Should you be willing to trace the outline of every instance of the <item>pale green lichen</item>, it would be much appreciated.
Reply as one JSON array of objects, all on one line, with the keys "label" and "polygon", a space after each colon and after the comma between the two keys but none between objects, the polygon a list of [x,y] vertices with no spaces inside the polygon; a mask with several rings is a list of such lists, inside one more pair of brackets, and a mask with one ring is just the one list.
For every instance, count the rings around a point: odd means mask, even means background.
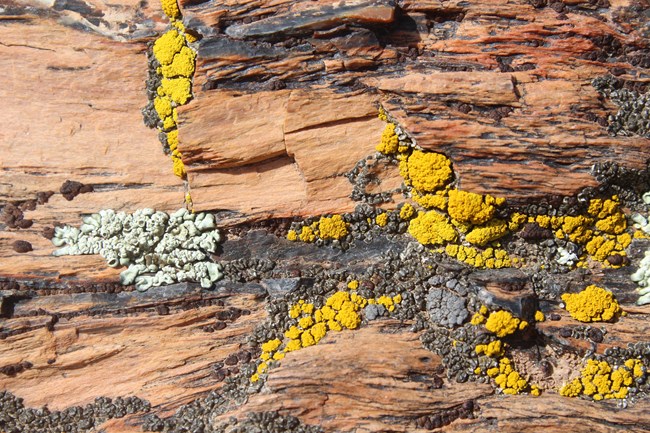
[{"label": "pale green lichen", "polygon": [[222,276],[220,265],[212,261],[209,254],[216,252],[221,237],[217,229],[214,216],[208,213],[194,214],[183,208],[170,215],[151,209],[142,209],[130,214],[107,209],[83,218],[83,224],[78,228],[66,226],[56,228],[52,243],[59,248],[53,252],[54,256],[96,254],[101,255],[111,267],[128,266],[120,275],[121,284],[128,285],[134,283],[139,290],[145,290],[151,287],[186,281],[200,282],[202,287],[209,287]]}]

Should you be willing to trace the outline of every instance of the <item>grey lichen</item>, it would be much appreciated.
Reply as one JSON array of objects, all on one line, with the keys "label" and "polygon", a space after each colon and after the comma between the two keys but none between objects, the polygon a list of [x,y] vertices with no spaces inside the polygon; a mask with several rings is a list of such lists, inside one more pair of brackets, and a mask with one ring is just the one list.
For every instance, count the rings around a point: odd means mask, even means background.
[{"label": "grey lichen", "polygon": [[630,136],[635,134],[650,138],[650,91],[643,94],[620,87],[620,83],[614,77],[608,76],[596,78],[592,81],[592,85],[601,93],[612,100],[615,104],[619,106],[619,111],[614,115],[610,115],[608,121],[609,123],[608,130],[611,134],[616,135]]},{"label": "grey lichen", "polygon": [[59,248],[53,252],[53,256],[96,254],[101,255],[111,267],[128,266],[120,275],[120,281],[124,286],[135,283],[137,290],[146,290],[151,287],[187,281],[200,283],[202,287],[207,288],[222,277],[222,267],[211,260],[210,254],[216,252],[221,237],[216,227],[214,215],[207,213],[194,214],[182,208],[170,215],[166,213],[146,208],[136,211],[132,214],[110,210],[104,210],[83,218],[83,223],[79,228],[68,226],[56,227],[52,243]]},{"label": "grey lichen", "polygon": [[466,320],[469,314],[465,306],[465,299],[459,296],[450,290],[438,287],[434,287],[429,292],[427,296],[427,309],[430,320],[436,324],[450,328],[460,325]]}]

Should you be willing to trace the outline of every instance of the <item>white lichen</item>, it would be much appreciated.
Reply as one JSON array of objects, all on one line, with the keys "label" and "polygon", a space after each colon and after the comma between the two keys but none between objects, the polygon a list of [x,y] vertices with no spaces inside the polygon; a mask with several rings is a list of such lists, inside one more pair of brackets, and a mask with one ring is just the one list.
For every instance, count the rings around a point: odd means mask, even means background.
[{"label": "white lichen", "polygon": [[210,253],[216,253],[221,237],[216,227],[214,215],[207,213],[194,214],[182,208],[170,215],[166,213],[146,208],[136,211],[132,214],[110,210],[104,210],[83,218],[83,223],[80,228],[68,226],[57,227],[52,241],[55,246],[62,247],[53,252],[54,256],[96,254],[101,255],[111,267],[128,266],[120,275],[121,284],[127,285],[135,283],[137,290],[146,290],[151,287],[187,281],[198,282],[205,288],[211,287],[213,283],[222,277],[221,266],[211,260]]},{"label": "white lichen", "polygon": [[[640,262],[638,268],[631,276],[632,281],[636,282],[639,286],[637,290],[639,294],[639,298],[636,303],[639,305],[644,305],[650,303],[650,250],[646,250],[644,258]],[[634,214],[630,217],[634,223],[633,226],[647,235],[650,235],[650,224],[647,218],[639,214]],[[650,191],[643,194],[642,198],[645,204],[650,205]]]},{"label": "white lichen", "polygon": [[644,305],[650,303],[650,250],[647,250],[644,257],[641,261],[638,268],[631,276],[632,281],[636,282],[639,286],[638,290],[640,298],[637,301],[637,305]]},{"label": "white lichen", "polygon": [[555,259],[557,263],[561,265],[572,266],[578,261],[578,256],[574,253],[570,252],[562,247],[557,247],[557,254]]}]

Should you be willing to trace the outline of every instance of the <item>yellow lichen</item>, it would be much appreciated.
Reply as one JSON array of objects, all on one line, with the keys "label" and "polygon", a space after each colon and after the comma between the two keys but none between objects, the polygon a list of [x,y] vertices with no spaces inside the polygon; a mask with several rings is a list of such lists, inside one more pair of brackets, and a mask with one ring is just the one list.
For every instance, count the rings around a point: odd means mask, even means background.
[{"label": "yellow lichen", "polygon": [[481,251],[474,247],[467,247],[463,245],[449,244],[445,247],[445,251],[449,256],[454,257],[458,260],[478,268],[489,268],[493,269],[507,267],[511,266],[511,261],[506,251],[501,249],[485,248],[487,249]]},{"label": "yellow lichen", "polygon": [[347,285],[348,289],[353,290],[357,290],[359,287],[359,281],[357,280],[351,280]]},{"label": "yellow lichen", "polygon": [[301,318],[298,322],[299,326],[304,330],[308,329],[309,328],[314,324],[314,319],[310,316],[306,316]]},{"label": "yellow lichen", "polygon": [[517,231],[522,224],[527,221],[527,217],[526,215],[521,213],[515,212],[510,217],[510,219],[508,223],[508,229],[511,231]]},{"label": "yellow lichen", "polygon": [[590,229],[591,224],[593,223],[593,219],[580,215],[578,216],[568,216],[562,217],[562,223],[561,228],[563,233],[567,235],[571,241],[578,243],[583,244],[589,240],[593,234],[593,230]]},{"label": "yellow lichen", "polygon": [[301,307],[300,303],[296,303],[298,304],[295,304],[289,308],[289,317],[293,319],[295,319],[299,317],[301,312]]},{"label": "yellow lichen", "polygon": [[335,311],[339,311],[343,307],[344,303],[350,301],[350,293],[342,291],[338,291],[331,296],[326,300],[326,306],[331,307],[331,309]]},{"label": "yellow lichen", "polygon": [[410,222],[408,230],[411,235],[423,245],[433,245],[442,244],[446,242],[454,242],[457,238],[457,234],[454,228],[449,222],[448,218],[443,214],[436,211],[431,211],[427,212],[419,212],[418,216]]},{"label": "yellow lichen", "polygon": [[596,228],[606,233],[611,234],[620,234],[624,232],[627,227],[627,221],[623,213],[620,212],[609,216],[603,219],[598,220],[595,224]]},{"label": "yellow lichen", "polygon": [[378,118],[386,123],[388,120],[386,113],[383,107],[380,106],[378,112]]},{"label": "yellow lichen", "polygon": [[335,320],[348,329],[356,329],[359,325],[361,323],[361,319],[356,310],[350,305],[355,305],[350,302],[345,304],[344,308],[343,308],[336,314]]},{"label": "yellow lichen", "polygon": [[161,0],[161,6],[163,11],[170,19],[175,20],[181,18],[181,13],[176,0]]},{"label": "yellow lichen", "polygon": [[504,310],[500,310],[495,312],[490,313],[485,324],[485,328],[496,335],[497,337],[502,338],[514,333],[518,328],[521,320],[513,316],[510,312]]},{"label": "yellow lichen", "polygon": [[301,312],[304,314],[312,314],[314,310],[314,306],[312,303],[308,303],[301,300],[302,302],[299,303],[301,307]]},{"label": "yellow lichen", "polygon": [[178,150],[173,150],[171,156],[173,163],[173,172],[176,176],[181,178],[185,178],[186,174],[185,166],[182,160],[182,156]]},{"label": "yellow lichen", "polygon": [[281,340],[280,340],[276,338],[268,341],[261,346],[263,352],[272,352],[278,349],[282,343]]},{"label": "yellow lichen", "polygon": [[589,396],[595,400],[610,399],[621,399],[626,398],[629,392],[629,387],[634,384],[634,377],[642,377],[644,374],[642,361],[634,359],[629,359],[625,361],[624,365],[614,369],[608,362],[589,359],[581,371],[581,376],[572,380],[561,387],[559,391],[560,395],[571,397],[576,397],[580,395],[584,395]]},{"label": "yellow lichen", "polygon": [[348,228],[347,224],[343,219],[341,215],[335,215],[331,217],[321,217],[318,223],[318,235],[321,239],[325,240],[332,239],[340,239],[345,237],[348,233]]},{"label": "yellow lichen", "polygon": [[176,128],[177,123],[176,125],[177,116],[176,109],[173,107],[171,110],[171,115],[163,118],[163,130],[169,130],[173,128]]},{"label": "yellow lichen", "polygon": [[298,235],[296,231],[294,230],[289,230],[287,234],[287,239],[291,241],[297,241],[298,239]]},{"label": "yellow lichen", "polygon": [[297,350],[298,350],[302,347],[300,339],[292,339],[286,344],[285,348],[285,352],[291,352]]},{"label": "yellow lichen", "polygon": [[484,323],[486,319],[486,317],[482,314],[479,312],[478,312],[474,314],[470,322],[471,324],[476,326]]},{"label": "yellow lichen", "polygon": [[604,236],[594,236],[586,245],[585,247],[589,255],[595,259],[599,261],[603,261],[607,259],[615,250],[616,246],[616,241],[613,239],[609,239]]},{"label": "yellow lichen", "polygon": [[538,310],[537,310],[534,317],[536,322],[542,322],[545,320],[545,316],[543,312]]},{"label": "yellow lichen", "polygon": [[375,221],[378,226],[383,227],[387,225],[388,221],[388,214],[384,212],[376,216]]},{"label": "yellow lichen", "polygon": [[[630,244],[632,237],[629,233],[625,233],[627,226],[627,220],[619,205],[619,198],[613,195],[611,199],[594,199],[590,200],[586,215],[559,216],[552,216],[540,215],[528,217],[528,222],[534,222],[544,228],[552,229],[558,239],[566,239],[583,246],[588,255],[592,259],[600,262],[609,267],[621,267],[620,260],[609,262],[610,257],[626,255],[624,251]],[[587,262],[583,259],[575,265],[581,267],[587,267]]]},{"label": "yellow lichen", "polygon": [[154,98],[154,107],[158,115],[162,119],[164,119],[172,116],[172,109],[171,100],[167,97],[159,97]]},{"label": "yellow lichen", "polygon": [[395,307],[395,304],[401,302],[401,295],[398,295],[392,298],[384,295],[376,299],[376,303],[382,305],[390,312],[394,311]]},{"label": "yellow lichen", "polygon": [[480,355],[483,354],[489,357],[499,357],[503,356],[504,352],[504,348],[503,344],[501,340],[495,340],[487,344],[480,344],[475,347],[475,352]]},{"label": "yellow lichen", "polygon": [[621,313],[621,308],[611,292],[595,285],[590,285],[582,291],[576,294],[571,294],[567,293],[562,295],[562,299],[564,302],[567,310],[573,318],[582,322],[608,321],[617,318]]},{"label": "yellow lichen", "polygon": [[194,75],[196,55],[193,49],[187,46],[183,46],[178,53],[175,54],[171,63],[167,65],[162,65],[161,70],[162,75],[167,78],[180,77],[190,78]]},{"label": "yellow lichen", "polygon": [[[184,26],[178,19],[181,15],[176,0],[161,0],[162,9],[172,20],[172,28],[158,38],[154,43],[152,51],[154,56],[161,65],[155,70],[161,80],[161,84],[156,90],[158,96],[153,101],[154,108],[162,122],[162,130],[168,134],[168,143],[170,147],[174,174],[182,178],[186,178],[186,170],[182,158],[182,154],[176,148],[178,144],[177,129],[178,115],[176,107],[187,103],[191,97],[191,78],[194,72],[196,53],[187,45],[189,38]],[[169,137],[172,133],[176,134],[174,138]]]},{"label": "yellow lichen", "polygon": [[303,226],[301,230],[301,232],[299,236],[299,239],[304,242],[313,242],[316,240],[316,236],[313,230],[310,226]]},{"label": "yellow lichen", "polygon": [[416,190],[412,194],[412,199],[421,206],[425,208],[430,209],[437,208],[435,209],[445,210],[447,206],[447,202],[446,191],[440,190],[435,193],[431,194],[428,193],[424,194],[419,194]]},{"label": "yellow lichen", "polygon": [[321,322],[322,323],[316,323],[310,330],[310,332],[316,343],[317,343],[326,335],[327,331],[327,327],[325,323]]},{"label": "yellow lichen", "polygon": [[171,101],[179,105],[185,104],[191,97],[191,87],[192,87],[190,79],[186,78],[175,78],[169,79],[163,78],[161,82],[161,88],[164,95],[168,96]]},{"label": "yellow lichen", "polygon": [[404,161],[406,165],[405,172],[403,176],[408,183],[421,193],[433,192],[441,188],[446,184],[451,181],[452,175],[451,162],[448,158],[441,154],[437,153],[414,150]]},{"label": "yellow lichen", "polygon": [[302,348],[305,348],[316,344],[316,343],[313,337],[309,331],[306,331],[301,334],[300,340],[301,338],[301,344]]},{"label": "yellow lichen", "polygon": [[449,199],[447,206],[449,214],[451,218],[462,223],[478,224],[482,224],[490,220],[493,216],[495,212],[495,207],[500,201],[489,195],[483,195],[461,190],[453,189],[448,192]]},{"label": "yellow lichen", "polygon": [[488,369],[487,373],[489,376],[494,378],[496,384],[497,384],[504,394],[514,395],[524,391],[529,387],[528,382],[516,371],[514,369],[511,362],[508,358],[502,358],[499,362],[499,367],[492,368]]},{"label": "yellow lichen", "polygon": [[290,339],[294,340],[299,338],[302,333],[302,330],[295,326],[291,326],[286,332],[285,330],[284,336]]},{"label": "yellow lichen", "polygon": [[178,131],[179,130],[175,129],[173,130],[168,132],[167,135],[167,142],[169,147],[172,152],[177,149],[179,141],[178,140]]},{"label": "yellow lichen", "polygon": [[527,321],[523,320],[521,320],[518,327],[519,330],[524,330],[529,325]]},{"label": "yellow lichen", "polygon": [[376,150],[384,154],[392,154],[397,153],[398,149],[399,140],[395,132],[396,125],[392,123],[387,123],[384,130],[382,134],[380,143],[376,146]]},{"label": "yellow lichen", "polygon": [[488,243],[503,237],[508,231],[508,226],[505,221],[495,218],[479,226],[477,226],[468,233],[465,238],[469,242],[476,245],[483,246]]},{"label": "yellow lichen", "polygon": [[160,37],[154,42],[153,51],[155,57],[163,66],[171,64],[175,55],[181,51],[186,42],[182,34],[181,34],[175,29],[171,29]]},{"label": "yellow lichen", "polygon": [[416,212],[414,208],[411,204],[407,203],[404,203],[400,210],[400,218],[404,220],[408,220],[412,218],[415,214]]}]

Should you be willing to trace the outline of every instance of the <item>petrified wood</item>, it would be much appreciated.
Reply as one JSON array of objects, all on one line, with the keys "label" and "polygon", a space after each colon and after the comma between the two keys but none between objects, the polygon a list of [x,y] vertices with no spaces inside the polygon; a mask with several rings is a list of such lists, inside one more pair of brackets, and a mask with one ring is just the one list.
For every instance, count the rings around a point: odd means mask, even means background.
[{"label": "petrified wood", "polygon": [[[375,152],[386,124],[379,110],[423,151],[444,154],[452,163],[455,188],[507,199],[497,216],[505,218],[513,213],[572,215],[592,199],[619,195],[625,215],[649,213],[640,196],[650,189],[650,142],[645,129],[617,126],[618,100],[591,83],[605,76],[616,88],[644,94],[650,81],[650,4],[637,0],[392,1],[386,0],[179,1],[183,25],[198,36],[191,102],[178,107],[178,146],[187,176],[175,177],[156,130],[145,127],[141,111],[147,103],[148,53],[154,41],[170,27],[159,2],[59,0],[49,4],[33,0],[5,0],[0,6],[0,57],[4,126],[0,133],[0,412],[0,431],[149,431],[310,431],[342,432],[491,431],[650,431],[648,384],[640,380],[629,398],[597,401],[559,396],[560,386],[579,375],[585,360],[598,356],[612,363],[635,357],[650,369],[649,306],[637,306],[637,285],[630,278],[650,244],[645,236],[633,240],[623,256],[571,268],[558,266],[555,256],[560,246],[553,231],[533,222],[502,240],[524,264],[500,269],[478,269],[418,243],[397,216],[408,195],[397,161]],[[128,212],[147,207],[170,213],[184,206],[214,214],[226,241],[212,258],[223,265],[225,278],[209,289],[187,282],[145,290],[120,285],[120,272],[96,255],[52,256],[55,227],[81,224],[81,217],[106,209]],[[286,354],[260,381],[250,381],[262,353],[260,343],[288,329],[287,309],[300,299],[322,299],[356,279],[368,299],[374,290],[404,294],[403,308],[364,317],[359,329],[328,333],[318,344]],[[504,339],[510,358],[542,394],[506,395],[485,372],[475,374],[463,356],[488,337],[468,322],[481,305],[508,311],[530,322],[528,330]],[[580,291],[590,283],[611,289],[625,314],[613,322],[581,324],[563,308],[561,294]],[[366,231],[340,241],[298,242],[286,238],[298,223],[344,213]],[[426,294],[434,288],[461,302],[468,315],[450,329],[430,324],[434,313]],[[647,125],[648,108],[638,105],[638,125]],[[393,212],[384,231],[377,217]],[[56,427],[33,427],[54,418]],[[547,319],[534,324],[538,309]]]}]

